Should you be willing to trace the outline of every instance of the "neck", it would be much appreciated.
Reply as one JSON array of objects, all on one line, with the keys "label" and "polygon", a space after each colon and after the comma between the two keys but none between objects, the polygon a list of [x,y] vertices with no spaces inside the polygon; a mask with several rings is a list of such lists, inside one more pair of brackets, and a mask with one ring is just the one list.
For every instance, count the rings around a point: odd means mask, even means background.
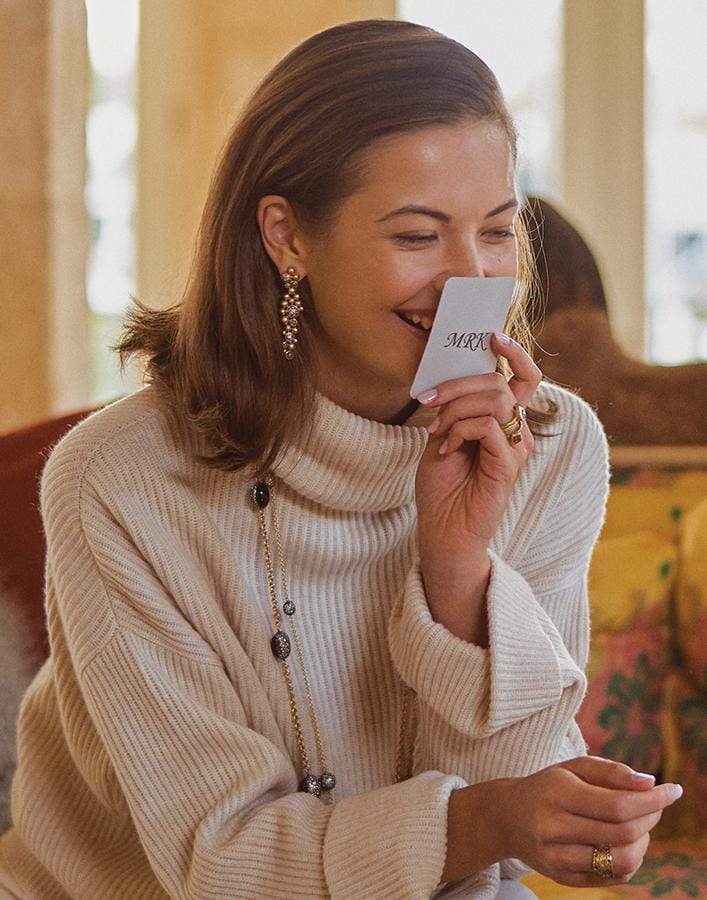
[{"label": "neck", "polygon": [[344,409],[364,418],[391,425],[402,425],[422,405],[416,400],[411,398],[408,390],[404,386],[385,384],[380,379],[372,380],[365,377],[352,377],[350,373],[342,376],[343,369],[341,365],[327,366],[320,362],[317,383],[318,390],[325,396]]},{"label": "neck", "polygon": [[359,416],[385,424],[398,425],[405,423],[408,419],[420,406],[419,402],[407,396],[407,402],[404,394],[397,390],[380,387],[376,390],[344,390],[336,383],[326,383],[318,389],[326,397],[345,409]]}]

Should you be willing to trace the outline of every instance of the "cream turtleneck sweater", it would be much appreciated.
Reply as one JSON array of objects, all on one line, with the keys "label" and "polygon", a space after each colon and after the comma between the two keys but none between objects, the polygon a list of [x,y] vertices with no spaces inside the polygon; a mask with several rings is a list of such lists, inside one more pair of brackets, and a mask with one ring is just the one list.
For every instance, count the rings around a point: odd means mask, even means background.
[{"label": "cream turtleneck sweater", "polygon": [[[594,411],[565,389],[542,383],[533,403],[551,395],[560,405],[559,438],[539,439],[521,472],[490,550],[489,648],[465,642],[431,619],[420,575],[413,480],[435,411],[420,407],[404,425],[388,425],[357,416],[318,393],[313,437],[305,447],[292,446],[275,473],[276,503],[299,631],[327,760],[338,781],[331,805],[297,790],[301,774],[281,666],[270,650],[273,622],[259,530],[246,475],[206,469],[190,457],[205,446],[169,416],[150,385],[87,417],[55,445],[41,477],[41,509],[47,538],[46,611],[52,653],[24,695],[18,722],[18,766],[12,786],[12,827],[0,840],[0,897],[83,900],[254,897],[421,898],[448,896],[493,898],[501,877],[521,877],[531,870],[518,860],[505,860],[461,881],[439,884],[445,860],[447,803],[452,790],[479,781],[526,774],[587,751],[574,718],[585,694],[589,628],[587,570],[604,515],[609,473],[607,439]],[[410,727],[415,737],[406,780],[392,783],[403,680],[417,695]],[[294,651],[289,659],[310,761],[317,760],[299,666]]]}]

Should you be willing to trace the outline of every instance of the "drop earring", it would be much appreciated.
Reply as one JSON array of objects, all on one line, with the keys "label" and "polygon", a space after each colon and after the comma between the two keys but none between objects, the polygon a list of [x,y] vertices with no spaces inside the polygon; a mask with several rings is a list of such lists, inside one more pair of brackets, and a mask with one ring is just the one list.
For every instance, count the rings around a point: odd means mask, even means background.
[{"label": "drop earring", "polygon": [[290,266],[285,273],[280,273],[288,292],[283,296],[280,306],[283,339],[282,345],[286,359],[292,359],[294,355],[294,348],[297,342],[298,325],[296,320],[303,309],[298,293],[299,277],[294,267]]}]

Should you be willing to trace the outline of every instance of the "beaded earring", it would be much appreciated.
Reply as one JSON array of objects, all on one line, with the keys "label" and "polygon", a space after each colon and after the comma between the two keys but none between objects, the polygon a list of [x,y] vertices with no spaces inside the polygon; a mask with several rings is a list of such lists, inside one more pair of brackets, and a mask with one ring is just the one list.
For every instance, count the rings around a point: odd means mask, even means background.
[{"label": "beaded earring", "polygon": [[286,359],[292,359],[294,355],[294,347],[298,341],[296,336],[298,332],[297,319],[303,308],[299,298],[298,290],[299,278],[294,267],[289,267],[281,276],[288,292],[283,296],[280,307],[283,338],[282,345]]}]

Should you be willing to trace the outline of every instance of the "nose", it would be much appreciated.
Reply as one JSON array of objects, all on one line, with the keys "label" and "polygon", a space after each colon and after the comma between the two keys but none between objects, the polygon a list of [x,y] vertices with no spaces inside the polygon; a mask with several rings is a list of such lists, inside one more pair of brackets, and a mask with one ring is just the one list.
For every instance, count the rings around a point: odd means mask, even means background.
[{"label": "nose", "polygon": [[487,265],[489,261],[483,255],[476,243],[473,239],[461,239],[451,246],[450,244],[447,277],[488,277]]}]

